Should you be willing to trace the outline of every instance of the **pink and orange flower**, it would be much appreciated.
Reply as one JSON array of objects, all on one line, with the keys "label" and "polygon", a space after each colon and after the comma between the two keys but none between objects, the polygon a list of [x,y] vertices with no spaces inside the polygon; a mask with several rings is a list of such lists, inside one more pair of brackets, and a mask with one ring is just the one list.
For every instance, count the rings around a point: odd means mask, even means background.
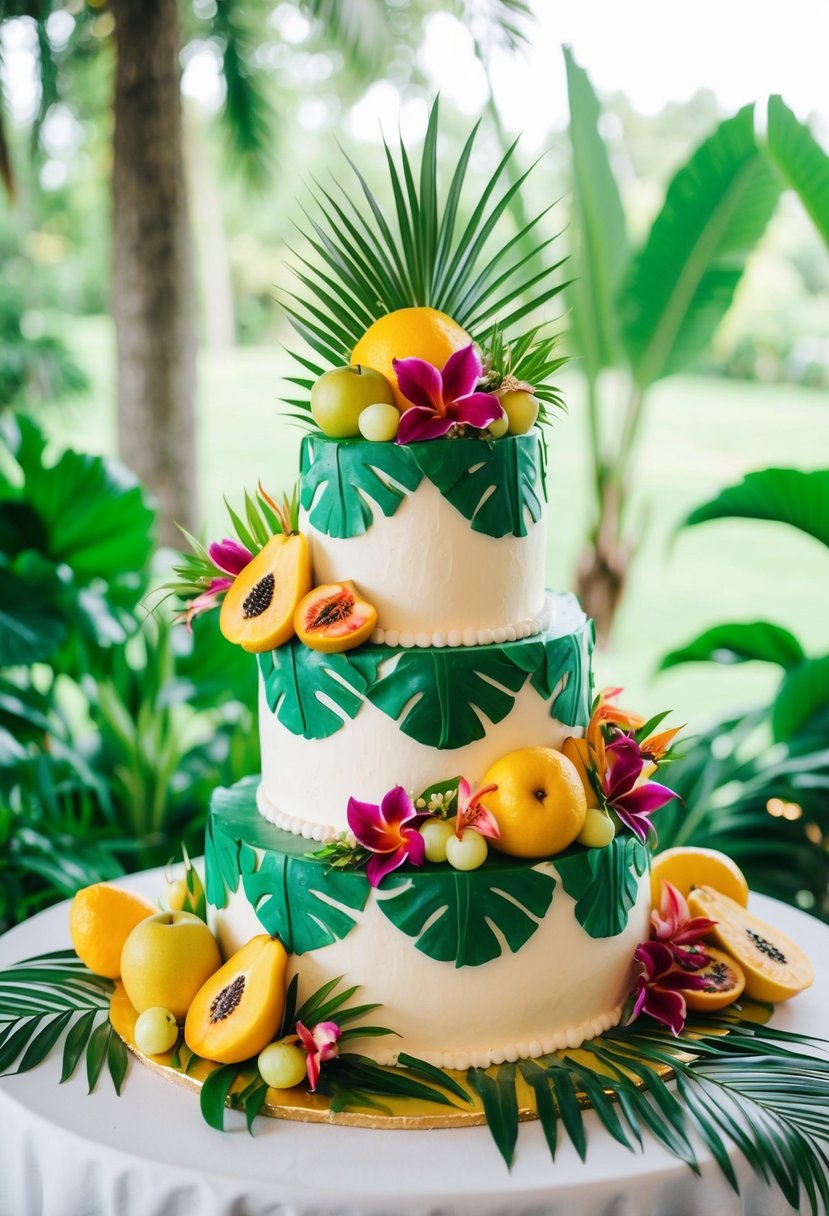
[{"label": "pink and orange flower", "polygon": [[499,787],[492,783],[480,788],[473,796],[469,783],[462,776],[459,780],[457,798],[457,812],[455,824],[455,833],[458,839],[462,839],[464,831],[469,828],[490,839],[497,840],[500,836],[500,830],[494,817],[488,809],[482,804],[481,799],[496,791]]},{"label": "pink and orange flower", "polygon": [[306,1053],[306,1072],[311,1092],[315,1091],[318,1083],[322,1064],[335,1058],[338,1053],[338,1041],[342,1032],[340,1027],[333,1021],[320,1022],[310,1030],[300,1021],[296,1021],[296,1034],[302,1047]]}]

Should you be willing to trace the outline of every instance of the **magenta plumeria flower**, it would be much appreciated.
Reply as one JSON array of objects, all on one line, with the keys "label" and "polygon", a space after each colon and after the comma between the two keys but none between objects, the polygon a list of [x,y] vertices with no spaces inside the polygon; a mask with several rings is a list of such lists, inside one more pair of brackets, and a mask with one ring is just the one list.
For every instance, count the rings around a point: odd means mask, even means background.
[{"label": "magenta plumeria flower", "polygon": [[687,1015],[687,1003],[681,990],[702,990],[706,983],[704,977],[677,966],[670,946],[664,942],[652,940],[641,944],[635,952],[634,958],[641,968],[634,988],[635,1000],[628,1024],[643,1012],[665,1025],[677,1036],[683,1029]]},{"label": "magenta plumeria flower", "polygon": [[651,938],[668,946],[676,963],[687,970],[699,970],[711,960],[706,950],[698,944],[710,931],[716,922],[706,917],[691,917],[687,902],[681,892],[668,881],[662,881],[660,908],[651,912]]},{"label": "magenta plumeria flower", "polygon": [[253,558],[253,554],[241,543],[231,538],[226,538],[221,541],[211,543],[208,549],[208,556],[216,568],[223,573],[236,577],[250,562]]},{"label": "magenta plumeria flower", "polygon": [[481,430],[503,415],[503,409],[495,394],[475,391],[475,387],[482,374],[482,365],[471,343],[451,355],[441,370],[422,359],[413,357],[393,361],[400,391],[413,405],[401,415],[396,443],[405,444],[439,438],[447,433],[453,425],[465,423]]},{"label": "magenta plumeria flower", "polygon": [[302,1046],[306,1053],[306,1071],[310,1088],[314,1093],[319,1079],[321,1065],[337,1056],[338,1052],[338,1041],[341,1035],[341,1028],[333,1021],[320,1022],[310,1030],[301,1021],[296,1022],[296,1032]]},{"label": "magenta plumeria flower", "polygon": [[461,839],[466,828],[473,829],[483,836],[496,840],[500,837],[500,830],[496,821],[491,812],[480,803],[482,798],[498,789],[497,784],[489,784],[479,789],[473,797],[470,785],[462,776],[459,781],[457,797],[458,806],[455,831],[456,836]]},{"label": "magenta plumeria flower", "polygon": [[407,861],[416,866],[422,865],[425,858],[425,844],[416,825],[427,816],[417,813],[405,789],[398,785],[384,796],[379,806],[350,798],[347,810],[348,824],[358,843],[374,854],[367,863],[366,874],[371,885],[376,888],[385,876]]},{"label": "magenta plumeria flower", "polygon": [[607,767],[603,777],[603,792],[607,804],[616,814],[624,826],[644,842],[653,828],[649,816],[678,795],[658,782],[640,780],[647,761],[635,739],[627,735],[620,735],[605,746]]}]

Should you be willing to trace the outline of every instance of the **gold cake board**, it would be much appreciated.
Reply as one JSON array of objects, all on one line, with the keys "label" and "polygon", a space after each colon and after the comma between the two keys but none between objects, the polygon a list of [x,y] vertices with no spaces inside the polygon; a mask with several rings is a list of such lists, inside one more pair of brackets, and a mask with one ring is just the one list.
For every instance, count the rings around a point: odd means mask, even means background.
[{"label": "gold cake board", "polygon": [[[271,1089],[260,1113],[269,1117],[301,1122],[392,1130],[430,1130],[484,1125],[486,1120],[480,1099],[469,1083],[465,1072],[445,1070],[470,1096],[470,1104],[451,1108],[424,1100],[382,1096],[383,1111],[368,1107],[364,1110],[332,1111],[326,1095],[311,1093],[299,1087],[283,1091]],[[141,1053],[135,1042],[135,1024],[138,1014],[126,997],[121,983],[117,981],[110,1005],[110,1020],[114,1029],[134,1056],[146,1067],[169,1082],[197,1091],[219,1064],[194,1057],[191,1066],[183,1060],[180,1067],[171,1063],[172,1052],[151,1056]],[[533,1092],[518,1071],[516,1078],[519,1120],[523,1122],[537,1119]],[[568,1058],[595,1071],[602,1071],[602,1066],[587,1046],[566,1052]],[[650,1068],[664,1079],[671,1079],[674,1071],[670,1066],[651,1064]],[[230,1094],[239,1093],[254,1073],[251,1068],[251,1075],[236,1082]],[[592,1104],[586,1093],[577,1093],[581,1107],[590,1108]],[[616,1094],[608,1077],[609,1085],[605,1092],[613,1099]],[[641,1081],[631,1073],[629,1078],[641,1088]],[[683,1058],[692,1059],[692,1053],[684,1053]]]}]

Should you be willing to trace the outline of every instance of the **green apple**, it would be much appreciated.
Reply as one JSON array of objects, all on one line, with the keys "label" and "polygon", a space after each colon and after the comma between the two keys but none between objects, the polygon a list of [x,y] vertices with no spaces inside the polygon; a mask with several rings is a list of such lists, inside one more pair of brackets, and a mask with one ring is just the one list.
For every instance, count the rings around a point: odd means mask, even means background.
[{"label": "green apple", "polygon": [[370,368],[356,364],[330,370],[322,375],[314,384],[311,391],[311,415],[325,435],[334,438],[356,437],[359,433],[359,416],[367,406],[382,403],[394,406],[394,397],[391,385],[382,374]]},{"label": "green apple", "polygon": [[140,1013],[153,1007],[161,1007],[169,1011],[176,1020],[182,1020],[196,994],[206,980],[218,970],[222,963],[217,943],[206,924],[195,915],[182,911],[169,911],[154,915],[137,924],[125,941],[121,955],[121,978],[128,998],[135,1009]]},{"label": "green apple", "polygon": [[511,435],[518,435],[528,433],[537,420],[540,407],[538,400],[529,392],[525,390],[517,389],[505,393],[499,398],[508,420],[508,430]]}]

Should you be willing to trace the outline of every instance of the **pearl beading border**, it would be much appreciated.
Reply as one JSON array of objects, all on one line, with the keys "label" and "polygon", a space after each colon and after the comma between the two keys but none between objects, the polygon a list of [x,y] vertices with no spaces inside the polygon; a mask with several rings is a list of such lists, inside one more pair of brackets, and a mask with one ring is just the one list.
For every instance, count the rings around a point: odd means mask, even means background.
[{"label": "pearl beading border", "polygon": [[531,636],[535,636],[546,629],[549,623],[549,605],[545,602],[544,608],[535,616],[510,625],[494,628],[479,628],[469,627],[464,629],[440,630],[434,632],[386,629],[376,628],[369,639],[372,644],[404,649],[417,648],[453,648],[481,646],[511,642]]},{"label": "pearl beading border", "polygon": [[312,822],[286,813],[280,810],[271,803],[264,792],[260,781],[256,796],[257,808],[264,818],[278,828],[305,839],[323,843],[327,843],[336,839],[340,833],[333,825],[326,825]]},{"label": "pearl beading border", "polygon": [[[523,1042],[475,1052],[431,1052],[419,1049],[416,1054],[428,1063],[445,1069],[463,1071],[473,1068],[484,1068],[506,1062],[514,1062],[520,1059],[532,1059],[558,1050],[569,1049],[574,1050],[590,1039],[599,1035],[619,1024],[623,1008],[621,1004],[610,1011],[589,1019],[577,1027],[569,1027],[528,1043]],[[397,1064],[397,1053],[389,1050],[375,1050],[377,1063],[387,1066]]]}]

